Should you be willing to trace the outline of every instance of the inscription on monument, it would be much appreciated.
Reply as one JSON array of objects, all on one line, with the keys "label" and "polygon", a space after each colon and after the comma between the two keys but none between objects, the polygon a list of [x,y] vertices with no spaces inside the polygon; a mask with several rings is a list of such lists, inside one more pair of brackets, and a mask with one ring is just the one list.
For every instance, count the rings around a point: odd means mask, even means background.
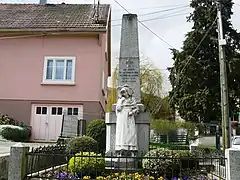
[{"label": "inscription on monument", "polygon": [[137,63],[138,63],[135,58],[133,59],[127,59],[129,60],[122,59],[122,60],[120,59],[119,76],[121,84],[128,83],[134,83],[138,81],[139,79],[139,68]]},{"label": "inscription on monument", "polygon": [[129,63],[127,63],[126,67],[119,71],[119,75],[121,78],[121,82],[124,83],[130,83],[128,82],[132,83],[137,82],[139,77],[139,72],[134,66],[133,67],[134,63],[133,61],[129,61]]},{"label": "inscription on monument", "polygon": [[140,101],[140,73],[139,64],[139,60],[138,56],[137,58],[132,57],[130,58],[120,58],[119,65],[119,76],[118,74],[119,82],[119,86],[124,86],[122,85],[128,84],[134,91],[134,95],[137,101]]}]

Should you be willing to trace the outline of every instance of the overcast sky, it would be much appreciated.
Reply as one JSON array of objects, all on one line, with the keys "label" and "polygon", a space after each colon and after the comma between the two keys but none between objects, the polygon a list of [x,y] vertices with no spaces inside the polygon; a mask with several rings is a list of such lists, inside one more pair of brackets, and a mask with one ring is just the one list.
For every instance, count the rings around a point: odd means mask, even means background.
[{"label": "overcast sky", "polygon": [[[191,28],[191,24],[186,22],[186,18],[187,14],[191,12],[191,8],[183,6],[189,5],[190,1],[188,0],[142,0],[118,0],[118,2],[132,13],[138,14],[140,20],[148,20],[156,18],[157,20],[146,21],[142,22],[155,33],[160,37],[158,37],[144,27],[139,23],[139,30],[140,52],[144,57],[148,57],[151,62],[164,73],[165,77],[165,81],[164,85],[166,92],[171,87],[167,81],[168,74],[166,70],[161,70],[173,65],[172,64],[173,62],[171,58],[170,49],[169,51],[170,46],[163,42],[160,38],[164,39],[168,43],[175,48],[180,49],[185,35]],[[119,53],[120,39],[120,26],[122,14],[127,13],[113,0],[100,0],[100,3],[107,3],[112,5],[112,55],[113,65],[112,70],[116,65],[117,61],[115,57],[117,57]],[[240,0],[235,0],[234,10],[233,8],[234,14],[232,20],[233,26],[240,31],[240,20],[237,21],[237,16],[240,17]],[[71,4],[79,4],[83,3],[86,4],[93,3],[95,0],[48,0],[47,3],[61,3],[63,2]],[[0,0],[1,3],[38,3],[40,0]]]}]

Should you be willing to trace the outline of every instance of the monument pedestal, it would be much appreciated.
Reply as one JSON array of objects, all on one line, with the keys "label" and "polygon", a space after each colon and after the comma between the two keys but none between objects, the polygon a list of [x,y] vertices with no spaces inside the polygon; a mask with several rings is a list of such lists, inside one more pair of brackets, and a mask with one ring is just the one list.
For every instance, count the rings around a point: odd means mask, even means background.
[{"label": "monument pedestal", "polygon": [[136,152],[128,151],[126,151],[126,153],[121,155],[117,151],[117,154],[115,151],[115,156],[111,158],[105,158],[106,168],[110,169],[114,169],[131,170],[136,170],[138,167],[139,159],[136,158]]},{"label": "monument pedestal", "polygon": [[[108,112],[105,117],[106,117],[105,121],[106,125],[106,156],[114,157],[112,158],[107,158],[105,159],[107,167],[124,168],[131,168],[137,167],[136,165],[137,161],[135,161],[136,158],[129,156],[129,158],[123,158],[117,157],[118,155],[115,151],[116,128],[116,119],[117,119],[115,111],[116,107],[115,103],[112,107],[113,112]],[[144,105],[142,104],[138,104],[139,112],[139,114],[135,117],[135,121],[137,130],[137,135],[138,149],[137,153],[135,153],[136,156],[140,156],[145,153],[149,151],[150,126],[150,118],[148,113],[144,111]]]},{"label": "monument pedestal", "polygon": [[130,158],[119,158],[121,157],[117,158],[117,157],[112,159],[110,158],[105,158],[105,168],[108,169],[115,169],[130,170],[134,170],[138,169],[139,159],[128,157]]}]

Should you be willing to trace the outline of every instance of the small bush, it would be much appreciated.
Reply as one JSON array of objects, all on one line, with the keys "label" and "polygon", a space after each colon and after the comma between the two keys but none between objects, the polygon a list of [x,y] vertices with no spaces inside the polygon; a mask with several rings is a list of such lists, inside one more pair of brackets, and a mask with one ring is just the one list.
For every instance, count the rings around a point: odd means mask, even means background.
[{"label": "small bush", "polygon": [[94,120],[90,122],[87,128],[87,132],[86,135],[93,138],[94,139],[98,142],[98,146],[100,151],[103,152],[105,151],[106,147],[106,128],[105,121],[103,120]]},{"label": "small bush", "polygon": [[66,151],[69,153],[73,154],[81,152],[92,152],[90,151],[97,152],[98,150],[98,145],[97,141],[90,137],[86,136],[82,136],[80,137],[76,137],[71,139],[67,144]]},{"label": "small bush", "polygon": [[7,115],[2,114],[2,116],[0,113],[0,125],[15,125],[16,122],[15,121],[13,118],[11,118]]},{"label": "small bush", "polygon": [[5,139],[17,142],[24,142],[29,141],[29,140],[31,133],[30,129],[25,128],[11,127],[4,127],[1,132],[1,136]]},{"label": "small bush", "polygon": [[204,151],[208,151],[206,152],[216,150],[216,147],[212,146],[197,146],[197,150]]},{"label": "small bush", "polygon": [[221,150],[217,150],[216,147],[212,146],[197,146],[196,149],[195,154],[200,157],[212,158],[217,157],[224,155],[224,152]]},{"label": "small bush", "polygon": [[158,149],[155,149],[150,151],[146,154],[144,159],[142,160],[142,164],[143,168],[149,172],[149,175],[156,177],[162,176],[166,176],[170,179],[174,174],[174,176],[179,174],[180,172],[180,164],[182,169],[187,168],[196,168],[197,163],[195,162],[198,161],[190,158],[195,156],[191,153],[189,151],[181,150],[172,150],[161,148]]},{"label": "small bush", "polygon": [[105,169],[105,161],[101,154],[97,154],[93,152],[82,152],[75,154],[75,156],[70,159],[69,162],[69,169],[71,172],[71,173],[79,175],[81,174],[83,175],[87,175],[93,177],[97,174],[103,172]]},{"label": "small bush", "polygon": [[58,146],[59,145],[64,144],[64,145],[68,144],[68,142],[72,139],[70,138],[65,138],[59,137],[57,141]]},{"label": "small bush", "polygon": [[165,148],[171,150],[189,150],[189,146],[187,145],[181,145],[167,144],[152,143],[150,143],[150,149]]},{"label": "small bush", "polygon": [[7,115],[1,114],[0,117],[1,132],[0,132],[2,137],[5,139],[18,142],[22,142],[29,141],[31,134],[31,129],[23,123],[15,120]]}]

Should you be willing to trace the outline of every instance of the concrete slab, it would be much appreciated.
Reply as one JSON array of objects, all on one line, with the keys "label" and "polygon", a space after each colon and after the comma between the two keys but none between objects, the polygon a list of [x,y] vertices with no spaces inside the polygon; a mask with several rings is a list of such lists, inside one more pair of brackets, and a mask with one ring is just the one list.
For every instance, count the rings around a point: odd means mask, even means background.
[{"label": "concrete slab", "polygon": [[[216,146],[216,137],[214,136],[210,136],[208,137],[200,137],[199,140],[199,146]],[[222,136],[220,139],[220,143],[222,146]]]}]

